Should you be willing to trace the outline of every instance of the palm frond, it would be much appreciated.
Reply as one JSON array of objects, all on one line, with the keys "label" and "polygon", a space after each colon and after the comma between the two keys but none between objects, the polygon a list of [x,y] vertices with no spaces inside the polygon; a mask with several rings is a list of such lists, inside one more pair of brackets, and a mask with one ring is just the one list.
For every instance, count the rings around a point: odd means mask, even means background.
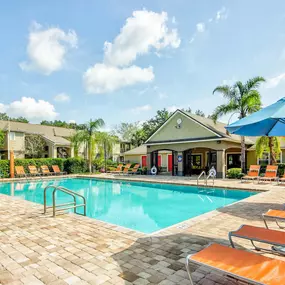
[{"label": "palm frond", "polygon": [[218,86],[213,90],[213,94],[215,93],[219,93],[223,95],[223,97],[231,99],[231,90],[230,86],[226,85],[221,85],[223,86]]},{"label": "palm frond", "polygon": [[257,111],[261,109],[261,105],[262,106],[260,93],[256,90],[252,90],[243,96],[243,97],[241,101],[241,105],[245,113],[245,115],[247,115]]},{"label": "palm frond", "polygon": [[254,77],[250,79],[246,82],[245,87],[247,91],[248,92],[253,89],[257,89],[260,85],[261,83],[266,81],[265,78],[264,78],[260,76],[256,76],[258,77]]},{"label": "palm frond", "polygon": [[243,97],[244,91],[245,89],[243,83],[240,81],[238,81],[234,84],[233,89],[234,89],[238,91],[239,92],[235,92],[239,94],[239,100]]},{"label": "palm frond", "polygon": [[213,113],[212,116],[213,121],[216,122],[218,118],[222,116],[230,113],[235,112],[239,110],[239,106],[233,101],[232,102],[231,100],[229,104],[223,104],[217,107],[216,108]]}]

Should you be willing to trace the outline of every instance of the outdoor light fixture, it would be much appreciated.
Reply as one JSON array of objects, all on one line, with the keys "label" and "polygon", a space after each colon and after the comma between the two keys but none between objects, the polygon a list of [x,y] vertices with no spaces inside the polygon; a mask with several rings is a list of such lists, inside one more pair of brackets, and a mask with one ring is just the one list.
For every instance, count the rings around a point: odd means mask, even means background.
[{"label": "outdoor light fixture", "polygon": [[177,125],[175,126],[178,130],[179,129],[181,128],[182,120],[183,119],[179,118],[177,120]]}]

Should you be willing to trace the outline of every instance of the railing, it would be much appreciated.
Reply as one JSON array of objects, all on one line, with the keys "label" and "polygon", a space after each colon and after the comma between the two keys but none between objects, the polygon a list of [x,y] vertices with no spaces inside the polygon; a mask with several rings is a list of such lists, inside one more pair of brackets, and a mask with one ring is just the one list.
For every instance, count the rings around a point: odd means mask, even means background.
[{"label": "railing", "polygon": [[208,186],[208,181],[211,177],[212,179],[212,186],[214,186],[215,174],[214,176],[212,172],[211,171],[207,177],[205,170],[204,172],[203,170],[199,176],[198,175],[197,182],[197,186],[199,186],[199,182],[201,177],[203,176],[204,178],[204,186]]},{"label": "railing", "polygon": [[[57,216],[56,215],[56,212],[70,209],[74,209],[74,213],[86,216],[86,200],[84,196],[77,193],[66,188],[60,186],[48,185],[44,190],[44,214],[46,214],[48,209],[52,208],[53,210],[53,217]],[[73,197],[73,202],[64,203],[62,204],[56,205],[56,191],[60,191],[69,195]],[[52,196],[52,206],[47,206],[47,199],[46,195],[48,189],[53,189]],[[77,212],[76,209],[79,207],[84,207],[84,213],[82,214]],[[76,200],[76,197],[82,198],[83,202],[82,204],[77,204]]]},{"label": "railing", "polygon": [[207,177],[206,176],[206,172],[204,171],[203,170],[199,176],[198,175],[197,182],[197,187],[199,185],[199,181],[202,176],[204,176],[204,185],[207,185],[207,180],[206,182]]}]

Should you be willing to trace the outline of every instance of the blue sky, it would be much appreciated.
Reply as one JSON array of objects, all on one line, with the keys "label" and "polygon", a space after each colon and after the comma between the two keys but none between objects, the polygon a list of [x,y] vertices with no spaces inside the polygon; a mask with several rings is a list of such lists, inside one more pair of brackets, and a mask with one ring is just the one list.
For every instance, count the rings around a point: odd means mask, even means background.
[{"label": "blue sky", "polygon": [[0,111],[6,112],[13,116],[26,116],[33,122],[38,122],[44,119],[58,119],[82,123],[91,118],[103,118],[109,128],[123,121],[133,122],[147,119],[153,116],[158,109],[167,108],[172,111],[176,108],[189,107],[193,110],[200,109],[209,115],[217,105],[223,103],[223,99],[218,95],[212,95],[212,90],[218,85],[225,83],[230,84],[237,80],[246,80],[253,76],[264,76],[268,81],[260,89],[265,106],[284,96],[285,78],[285,2],[281,0],[267,1],[226,1],[154,0],[141,2],[132,0],[118,1],[79,1],[75,0],[63,1],[18,1],[12,0],[1,3],[0,16],[0,30],[2,37],[0,48]]}]

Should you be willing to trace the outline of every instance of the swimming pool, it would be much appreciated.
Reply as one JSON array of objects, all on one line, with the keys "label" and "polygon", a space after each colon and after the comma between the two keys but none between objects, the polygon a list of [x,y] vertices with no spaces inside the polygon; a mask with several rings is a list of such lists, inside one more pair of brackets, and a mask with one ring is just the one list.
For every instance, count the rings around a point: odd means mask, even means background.
[{"label": "swimming pool", "polygon": [[[145,233],[151,233],[200,215],[221,207],[228,205],[256,194],[256,192],[210,188],[199,188],[191,186],[185,186],[166,184],[154,184],[142,182],[127,182],[112,180],[90,179],[68,178],[43,181],[3,183],[0,184],[0,193],[13,196],[40,204],[43,204],[43,191],[46,186],[51,185],[62,186],[85,196],[87,205],[87,216]],[[57,192],[56,197],[57,204],[62,203],[71,202],[73,198],[62,192]],[[51,205],[51,191],[48,191],[47,198],[48,204]],[[78,209],[79,212],[83,212],[83,209]]]}]

